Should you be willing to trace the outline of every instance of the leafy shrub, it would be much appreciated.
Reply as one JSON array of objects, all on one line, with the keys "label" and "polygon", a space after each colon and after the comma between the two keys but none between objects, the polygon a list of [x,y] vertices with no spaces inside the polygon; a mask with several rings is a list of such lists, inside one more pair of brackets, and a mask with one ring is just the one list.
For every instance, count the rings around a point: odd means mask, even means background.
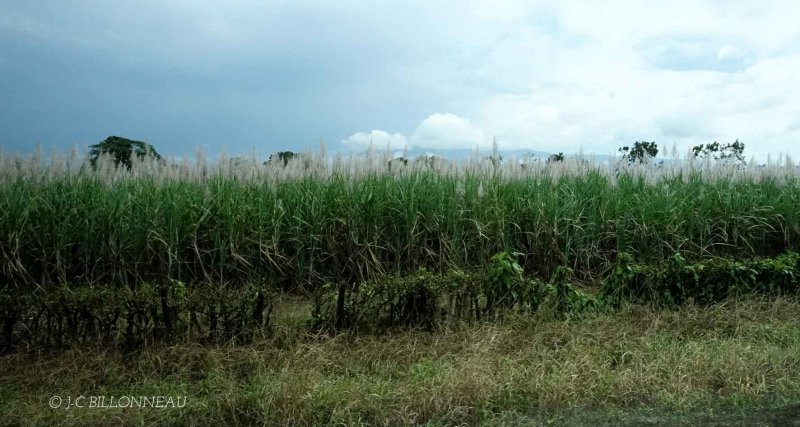
[{"label": "leafy shrub", "polygon": [[396,327],[416,327],[430,330],[452,322],[483,320],[492,319],[511,312],[526,314],[535,313],[543,303],[555,310],[558,316],[570,317],[583,315],[599,306],[595,299],[569,282],[573,272],[565,267],[558,268],[549,284],[533,278],[526,278],[514,255],[507,252],[500,252],[491,258],[486,274],[468,273],[458,270],[452,271],[444,275],[437,275],[422,269],[410,276],[386,276],[363,282],[355,286],[344,284],[337,286],[326,285],[316,296],[311,322],[314,327],[324,329],[378,331]]},{"label": "leafy shrub", "polygon": [[624,302],[653,304],[659,306],[675,307],[690,301],[700,304],[710,304],[721,301],[729,297],[750,294],[798,293],[800,286],[798,274],[800,266],[800,255],[790,252],[775,258],[756,258],[743,261],[721,258],[716,258],[690,264],[679,254],[675,254],[665,262],[649,265],[635,264],[630,255],[621,254],[613,271],[603,282],[599,295],[604,301],[616,306]]},{"label": "leafy shrub", "polygon": [[796,293],[800,292],[800,254],[793,252],[789,252],[774,258],[756,258],[750,262],[751,266],[755,271],[756,275],[755,280],[755,291],[768,294],[777,293]]},{"label": "leafy shrub", "polygon": [[181,335],[202,341],[222,342],[234,339],[238,341],[245,341],[258,329],[268,326],[271,306],[270,292],[259,286],[198,285],[186,287],[181,282],[159,285],[145,283],[135,287],[112,287],[93,285],[44,287],[34,292],[21,294],[8,288],[0,289],[0,316],[3,328],[0,337],[0,353],[16,348],[36,348],[102,341],[125,347],[139,346],[146,341],[170,341]]},{"label": "leafy shrub", "polygon": [[601,299],[606,303],[617,308],[624,301],[631,301],[638,297],[640,292],[645,292],[648,290],[642,282],[644,276],[642,266],[634,263],[633,257],[629,253],[622,252],[618,256],[616,265],[610,274],[605,277],[601,286],[599,293]]},{"label": "leafy shrub", "polygon": [[[342,293],[342,288],[326,285],[317,297],[312,314],[312,323],[315,328],[382,329],[400,326],[433,329],[448,320],[465,319],[475,316],[479,313],[478,298],[478,287],[474,276],[460,271],[455,271],[445,275],[435,275],[421,268],[417,273],[406,277],[386,276],[361,283],[353,289],[343,284],[349,291]],[[345,295],[342,302],[340,295]]]},{"label": "leafy shrub", "polygon": [[509,310],[520,301],[525,292],[521,287],[524,287],[526,283],[522,279],[523,268],[517,263],[516,255],[504,251],[498,253],[491,257],[486,280],[484,292],[486,296],[486,300],[485,313],[490,315],[497,309]]},{"label": "leafy shrub", "polygon": [[581,316],[596,309],[598,304],[594,297],[581,290],[568,281],[574,275],[571,269],[560,265],[553,274],[549,283],[545,285],[546,293],[543,299],[543,303],[551,305],[554,308],[557,315],[567,317]]}]

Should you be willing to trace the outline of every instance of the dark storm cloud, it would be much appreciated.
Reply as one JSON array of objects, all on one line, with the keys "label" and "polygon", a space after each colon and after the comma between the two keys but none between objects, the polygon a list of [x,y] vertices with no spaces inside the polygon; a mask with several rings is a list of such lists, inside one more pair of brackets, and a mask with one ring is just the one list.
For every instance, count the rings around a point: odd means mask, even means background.
[{"label": "dark storm cloud", "polygon": [[404,1],[214,1],[206,0],[80,1],[0,0],[0,150],[28,151],[36,142],[64,149],[73,144],[88,145],[113,134],[149,141],[167,155],[191,155],[198,145],[213,154],[223,151],[233,155],[257,149],[263,157],[274,151],[313,149],[322,137],[332,150],[364,148],[371,140],[397,147],[403,140],[421,150],[487,147],[496,139],[501,149],[610,153],[638,138],[675,143],[683,150],[695,143],[744,139],[755,155],[796,145],[800,132],[792,125],[800,113],[800,87],[795,82],[800,61],[797,1],[779,0],[728,3],[698,2],[691,0],[660,1],[557,2],[525,0]]},{"label": "dark storm cloud", "polygon": [[3,92],[0,140],[6,149],[23,150],[38,142],[61,147],[75,143],[89,144],[115,133],[151,141],[171,154],[180,155],[198,145],[208,144],[211,150],[246,151],[254,147],[267,152],[279,149],[299,149],[316,144],[318,138],[334,139],[347,134],[365,119],[384,126],[400,126],[418,117],[406,108],[410,96],[423,96],[421,90],[399,80],[397,65],[407,51],[405,42],[386,34],[393,25],[367,13],[351,14],[319,4],[296,5],[275,3],[243,10],[216,6],[210,3],[113,2],[91,4],[84,2],[0,2],[0,33],[4,37],[0,49],[0,87]]}]

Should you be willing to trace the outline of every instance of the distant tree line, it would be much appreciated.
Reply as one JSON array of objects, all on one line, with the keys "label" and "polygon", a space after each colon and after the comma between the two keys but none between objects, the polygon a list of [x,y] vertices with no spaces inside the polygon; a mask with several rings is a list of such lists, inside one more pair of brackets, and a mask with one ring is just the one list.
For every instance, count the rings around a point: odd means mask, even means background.
[{"label": "distant tree line", "polygon": [[[90,160],[92,167],[96,166],[97,159],[103,155],[111,155],[116,165],[122,164],[127,168],[131,168],[133,158],[141,159],[147,156],[160,160],[163,158],[150,143],[117,136],[110,136],[99,143],[90,146]],[[732,143],[723,145],[716,142],[697,145],[692,148],[692,153],[695,158],[731,161],[741,164],[746,164],[743,153],[745,144],[737,139]],[[646,163],[647,159],[656,157],[659,151],[658,146],[654,141],[637,141],[631,146],[623,146],[618,149],[623,159],[631,163]],[[282,163],[286,167],[291,160],[301,158],[303,154],[290,151],[280,151],[271,155],[263,164],[269,164],[275,162]],[[559,162],[564,161],[566,155],[562,152],[548,156],[547,163]],[[499,155],[486,157],[496,166],[503,161],[503,157]],[[393,163],[407,164],[409,160],[402,157],[389,161],[388,165],[390,169]],[[421,156],[414,161],[422,161],[433,163],[436,159],[429,157]]]}]

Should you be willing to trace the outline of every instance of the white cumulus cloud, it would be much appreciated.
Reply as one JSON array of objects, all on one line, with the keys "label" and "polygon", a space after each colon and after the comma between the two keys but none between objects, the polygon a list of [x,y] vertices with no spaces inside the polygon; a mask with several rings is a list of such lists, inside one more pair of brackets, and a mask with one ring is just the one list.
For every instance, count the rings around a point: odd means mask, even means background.
[{"label": "white cumulus cloud", "polygon": [[450,113],[434,113],[425,118],[415,129],[409,139],[401,133],[390,134],[382,130],[373,130],[369,132],[358,132],[349,136],[342,141],[343,146],[352,149],[366,149],[372,141],[374,149],[384,149],[388,140],[391,151],[405,148],[407,143],[409,149],[430,149],[439,150],[462,149],[473,149],[477,146],[481,149],[491,148],[492,140],[482,129],[472,124],[469,119]]},{"label": "white cumulus cloud", "polygon": [[411,141],[414,147],[438,149],[471,149],[477,146],[481,148],[491,147],[491,138],[487,138],[483,130],[475,126],[467,119],[451,113],[436,113],[429,116],[418,125],[411,137]]},{"label": "white cumulus cloud", "polygon": [[407,145],[407,139],[403,134],[399,133],[391,134],[382,130],[373,130],[370,132],[358,132],[349,136],[342,141],[343,145],[351,149],[366,149],[372,144],[374,149],[379,150],[384,150],[388,143],[390,150],[403,150]]}]

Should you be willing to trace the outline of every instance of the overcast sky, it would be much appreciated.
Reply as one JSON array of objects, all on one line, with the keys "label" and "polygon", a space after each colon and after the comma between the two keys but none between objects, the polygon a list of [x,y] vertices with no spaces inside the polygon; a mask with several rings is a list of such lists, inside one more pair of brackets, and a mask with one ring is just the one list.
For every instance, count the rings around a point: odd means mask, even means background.
[{"label": "overcast sky", "polygon": [[274,151],[315,149],[321,137],[330,150],[362,150],[371,139],[378,147],[434,149],[489,147],[495,136],[501,149],[610,153],[637,140],[655,141],[663,148],[676,143],[682,151],[697,143],[744,141],[748,157],[784,151],[800,159],[800,1],[579,1],[559,2],[487,1],[272,1],[142,0],[136,1],[0,0],[0,148],[28,152],[36,143],[63,148],[93,144],[112,134],[147,141],[168,156],[191,155],[198,146],[210,153],[246,153],[255,148],[263,157]]}]

